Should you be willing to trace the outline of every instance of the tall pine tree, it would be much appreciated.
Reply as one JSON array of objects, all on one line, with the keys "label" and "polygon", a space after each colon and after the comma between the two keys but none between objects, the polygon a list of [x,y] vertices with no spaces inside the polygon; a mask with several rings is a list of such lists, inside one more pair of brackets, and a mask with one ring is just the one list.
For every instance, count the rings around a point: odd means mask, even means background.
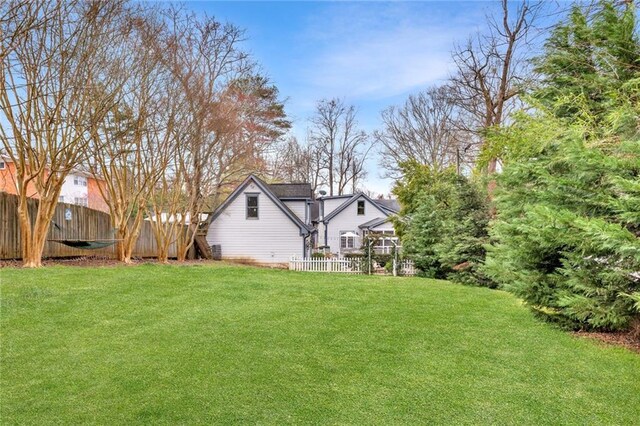
[{"label": "tall pine tree", "polygon": [[640,104],[639,100],[640,64],[640,48],[633,6],[617,6],[607,1],[591,13],[575,8],[567,21],[556,28],[547,43],[545,56],[538,60],[538,71],[543,74],[542,86],[533,93],[536,109],[533,115],[520,115],[513,126],[496,136],[508,154],[509,161],[498,181],[499,187],[496,200],[497,217],[491,231],[493,242],[489,248],[484,271],[506,288],[521,297],[538,313],[573,328],[618,330],[640,325]]}]

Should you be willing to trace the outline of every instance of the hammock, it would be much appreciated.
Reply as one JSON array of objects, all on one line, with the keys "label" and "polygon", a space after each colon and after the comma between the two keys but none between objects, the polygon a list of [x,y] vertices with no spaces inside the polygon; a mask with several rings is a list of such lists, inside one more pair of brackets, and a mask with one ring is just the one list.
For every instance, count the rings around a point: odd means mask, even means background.
[{"label": "hammock", "polygon": [[50,239],[47,241],[55,242],[66,245],[71,247],[83,249],[97,249],[104,248],[110,246],[121,240],[72,240],[54,239]]}]

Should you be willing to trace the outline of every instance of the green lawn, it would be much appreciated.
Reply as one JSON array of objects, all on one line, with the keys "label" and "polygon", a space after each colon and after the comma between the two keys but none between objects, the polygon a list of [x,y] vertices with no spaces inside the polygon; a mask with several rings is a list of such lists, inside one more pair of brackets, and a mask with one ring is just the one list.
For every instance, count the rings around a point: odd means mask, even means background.
[{"label": "green lawn", "polygon": [[4,424],[90,423],[105,424],[247,423],[394,424],[420,423],[473,424],[638,424],[640,420],[640,355],[578,338],[535,320],[517,299],[506,293],[415,278],[367,277],[317,274],[225,266],[145,266],[97,268],[54,267],[38,270],[1,269],[1,359],[0,421]]}]

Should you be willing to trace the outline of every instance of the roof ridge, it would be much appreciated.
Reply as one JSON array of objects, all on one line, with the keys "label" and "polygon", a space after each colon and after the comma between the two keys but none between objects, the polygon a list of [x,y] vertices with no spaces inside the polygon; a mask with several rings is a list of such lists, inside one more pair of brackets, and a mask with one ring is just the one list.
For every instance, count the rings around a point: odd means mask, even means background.
[{"label": "roof ridge", "polygon": [[212,222],[221,212],[229,202],[233,201],[239,193],[241,188],[245,186],[252,179],[267,193],[266,195],[282,210],[291,220],[295,222],[308,233],[313,233],[313,228],[305,223],[283,202],[273,192],[269,187],[269,185],[260,178],[254,174],[249,174],[245,180],[239,185],[234,190],[229,196],[212,214]]}]

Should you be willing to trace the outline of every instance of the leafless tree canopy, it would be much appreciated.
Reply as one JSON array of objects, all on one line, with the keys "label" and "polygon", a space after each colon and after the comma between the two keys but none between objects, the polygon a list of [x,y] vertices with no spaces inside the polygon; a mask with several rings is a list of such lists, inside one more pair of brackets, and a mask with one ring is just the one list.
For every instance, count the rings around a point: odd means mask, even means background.
[{"label": "leafless tree canopy", "polygon": [[367,174],[364,165],[372,146],[369,136],[358,128],[355,106],[346,106],[342,100],[334,98],[329,100],[322,100],[317,103],[315,114],[311,120],[312,126],[310,133],[309,142],[313,150],[321,153],[321,172],[325,175],[330,195],[347,193],[355,191],[361,179]]},{"label": "leafless tree canopy", "polygon": [[399,107],[391,107],[382,112],[381,118],[383,126],[382,130],[375,132],[375,139],[382,148],[381,157],[381,166],[386,170],[389,177],[398,177],[400,164],[409,161],[417,161],[422,164],[426,164],[437,170],[453,165],[458,165],[461,160],[470,156],[469,143],[465,139],[465,134],[459,130],[457,110],[447,87],[435,87],[414,95],[409,96],[405,104]]},{"label": "leafless tree canopy", "polygon": [[[72,169],[87,168],[105,183],[100,188],[108,204],[118,242],[118,258],[128,262],[143,217],[161,211],[174,213],[191,231],[179,236],[179,257],[183,258],[193,241],[200,214],[214,204],[219,188],[248,170],[264,168],[264,153],[290,126],[276,87],[260,74],[256,65],[242,48],[244,34],[241,29],[206,16],[192,14],[179,7],[129,2],[125,0],[97,1],[11,0],[0,4],[2,86],[0,96],[3,114],[0,131],[4,150],[17,166],[17,184],[21,199],[21,214],[25,265],[38,266],[50,220],[64,180]],[[34,227],[26,209],[27,187],[40,198],[40,206]],[[162,233],[168,229],[157,228],[159,246],[164,244]]]},{"label": "leafless tree canopy", "polygon": [[[0,133],[4,150],[15,165],[24,265],[34,267],[41,265],[41,255],[49,225],[65,178],[81,161],[89,129],[93,128],[114,102],[110,94],[99,90],[104,69],[99,57],[117,34],[115,23],[123,8],[122,2],[42,1],[8,1],[0,5],[0,32],[2,36],[1,58],[0,103],[3,112]],[[33,187],[40,200],[35,218],[31,218],[27,208],[27,195]]]},{"label": "leafless tree canopy", "polygon": [[[483,134],[489,128],[502,125],[510,112],[517,104],[518,96],[529,81],[530,73],[526,47],[530,37],[533,23],[541,5],[524,0],[514,5],[506,0],[502,0],[500,15],[488,17],[488,31],[469,38],[467,42],[456,46],[453,55],[456,71],[451,77],[449,85],[456,106],[460,109],[463,119],[458,121],[462,129],[475,136],[478,143],[482,143]],[[488,169],[489,174],[495,172],[498,159],[491,159]]]}]

